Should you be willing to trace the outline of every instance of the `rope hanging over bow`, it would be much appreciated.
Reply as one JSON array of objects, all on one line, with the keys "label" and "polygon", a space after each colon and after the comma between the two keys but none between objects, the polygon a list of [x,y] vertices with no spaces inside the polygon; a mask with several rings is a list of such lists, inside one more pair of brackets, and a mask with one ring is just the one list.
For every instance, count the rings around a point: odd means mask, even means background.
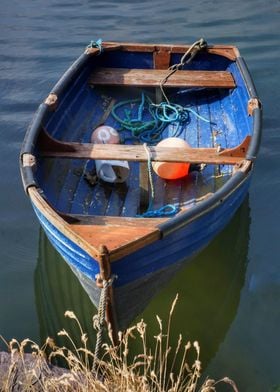
[{"label": "rope hanging over bow", "polygon": [[92,371],[95,372],[97,371],[97,362],[100,357],[100,353],[102,342],[102,338],[103,332],[105,328],[106,318],[106,311],[108,296],[108,291],[109,287],[113,284],[113,280],[117,277],[113,276],[109,280],[102,279],[102,286],[100,296],[98,309],[98,313],[93,318],[93,326],[97,331],[96,342],[94,356],[94,360],[92,368]]}]

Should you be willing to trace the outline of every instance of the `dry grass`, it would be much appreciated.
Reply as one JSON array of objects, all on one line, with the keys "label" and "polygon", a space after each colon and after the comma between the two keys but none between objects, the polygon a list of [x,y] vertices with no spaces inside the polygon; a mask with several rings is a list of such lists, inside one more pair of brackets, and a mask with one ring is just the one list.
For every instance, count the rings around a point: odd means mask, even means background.
[{"label": "dry grass", "polygon": [[[200,348],[197,341],[192,344],[188,342],[184,343],[181,336],[178,337],[177,347],[171,348],[169,344],[172,316],[177,299],[176,298],[172,305],[165,332],[161,319],[157,316],[159,331],[155,337],[155,344],[153,349],[147,348],[147,325],[142,320],[123,334],[119,334],[119,345],[115,346],[111,343],[104,343],[102,347],[102,357],[96,361],[93,353],[87,348],[87,337],[74,313],[67,310],[64,316],[72,318],[79,328],[81,339],[81,347],[77,347],[67,331],[63,330],[57,334],[67,337],[72,348],[60,347],[56,346],[53,340],[48,338],[42,347],[27,339],[20,343],[15,340],[6,343],[11,354],[6,362],[0,356],[0,363],[2,370],[2,375],[0,369],[0,391],[47,391],[54,392],[58,391],[129,392],[214,392],[220,383],[228,383],[234,392],[238,392],[236,386],[233,381],[227,378],[216,381],[208,379],[201,383],[200,379],[201,375]],[[130,359],[129,348],[135,339],[140,340],[142,352]],[[56,359],[63,359],[66,363],[68,369],[59,368],[50,364]],[[196,355],[192,365],[188,365],[187,356],[191,352]],[[31,354],[26,354],[26,352],[31,350]],[[49,355],[45,354],[50,351]]]}]

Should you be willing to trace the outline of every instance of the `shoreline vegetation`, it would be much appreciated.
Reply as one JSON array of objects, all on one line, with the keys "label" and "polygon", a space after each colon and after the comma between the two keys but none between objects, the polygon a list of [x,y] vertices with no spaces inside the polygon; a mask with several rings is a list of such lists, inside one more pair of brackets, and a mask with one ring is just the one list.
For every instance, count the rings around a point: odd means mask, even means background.
[{"label": "shoreline vegetation", "polygon": [[[8,352],[0,352],[0,390],[4,392],[16,391],[71,392],[69,391],[112,392],[212,392],[218,391],[217,387],[222,383],[228,384],[233,392],[238,392],[236,385],[228,376],[216,381],[209,378],[201,382],[201,375],[200,348],[198,342],[183,342],[182,336],[179,335],[176,347],[170,347],[171,322],[174,309],[177,301],[177,296],[171,307],[166,328],[164,327],[161,319],[156,315],[159,328],[158,334],[154,336],[155,342],[152,350],[147,345],[147,324],[142,320],[119,335],[119,344],[115,347],[109,333],[104,338],[99,357],[95,356],[94,352],[88,349],[88,339],[73,311],[66,311],[65,316],[73,320],[79,329],[81,342],[81,348],[77,346],[66,330],[59,331],[57,335],[66,337],[71,348],[65,346],[59,347],[52,338],[47,338],[42,348],[28,338],[20,342],[14,339],[7,343],[3,337],[2,339],[6,343]],[[136,338],[141,341],[141,352],[131,359],[130,348]],[[193,357],[192,364],[188,363],[188,356]],[[57,365],[62,363],[63,367]]]}]

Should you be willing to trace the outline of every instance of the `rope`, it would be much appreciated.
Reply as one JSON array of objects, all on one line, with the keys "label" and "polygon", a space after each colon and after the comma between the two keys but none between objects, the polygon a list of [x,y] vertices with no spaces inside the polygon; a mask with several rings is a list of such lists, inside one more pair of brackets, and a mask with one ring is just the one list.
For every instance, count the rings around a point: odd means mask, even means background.
[{"label": "rope", "polygon": [[161,102],[160,104],[152,104],[156,109],[156,116],[160,121],[170,123],[179,121],[180,122],[185,122],[189,120],[189,113],[195,114],[193,115],[203,121],[210,123],[209,122],[211,121],[207,119],[200,115],[192,109],[186,106],[184,107],[180,105],[175,103],[170,104],[172,103]]},{"label": "rope", "polygon": [[102,281],[103,285],[100,296],[98,309],[98,313],[93,318],[93,326],[97,331],[96,342],[94,356],[94,360],[92,368],[92,372],[96,372],[97,365],[97,361],[100,357],[100,351],[102,344],[102,339],[103,331],[105,327],[106,309],[107,304],[108,290],[109,288],[112,284],[115,277],[113,275],[113,277],[107,280]]},{"label": "rope", "polygon": [[178,70],[182,68],[186,64],[190,63],[199,51],[204,50],[207,46],[207,45],[206,41],[202,38],[201,39],[193,43],[181,58],[179,63],[175,64],[170,67],[169,68],[170,72],[168,73],[166,77],[164,77],[160,83],[160,88],[163,95],[165,99],[168,104],[170,103],[168,98],[164,91],[163,86],[169,78],[172,75]]},{"label": "rope", "polygon": [[150,152],[146,143],[143,145],[148,159],[147,158],[148,177],[149,179],[151,192],[149,204],[147,211],[142,214],[136,215],[136,217],[142,217],[146,218],[157,217],[167,217],[172,216],[178,213],[180,209],[177,206],[170,204],[165,205],[158,209],[152,209],[155,196],[155,194],[152,175],[152,164],[151,159]]},{"label": "rope", "polygon": [[[155,144],[161,140],[161,134],[165,128],[166,124],[162,123],[156,116],[155,111],[152,107],[152,102],[150,98],[146,95],[143,92],[140,99],[135,99],[122,101],[116,104],[112,109],[111,113],[113,117],[121,126],[122,130],[127,130],[131,132],[132,137],[139,139],[141,142],[146,143],[144,142]],[[139,104],[136,116],[132,114],[132,105]],[[124,118],[121,118],[117,111],[123,109],[124,114]],[[147,114],[149,116],[149,120],[144,121],[143,117]],[[130,106],[130,109],[126,108],[126,106]]]},{"label": "rope", "polygon": [[172,204],[167,204],[158,209],[154,210],[148,210],[142,214],[141,215],[137,215],[137,217],[151,218],[154,217],[168,217],[176,215],[180,210],[180,208]]},{"label": "rope", "polygon": [[151,209],[154,201],[155,195],[153,183],[152,172],[152,166],[150,152],[146,143],[143,144],[144,148],[147,155],[148,161],[147,159],[148,176],[150,184],[151,193],[150,200],[148,208],[149,211]]},{"label": "rope", "polygon": [[[113,117],[121,126],[122,130],[126,130],[131,132],[132,137],[137,138],[141,143],[157,144],[162,138],[162,134],[167,125],[174,123],[178,124],[172,137],[180,135],[179,128],[190,121],[190,113],[205,122],[210,122],[209,120],[203,117],[187,106],[183,106],[175,103],[165,102],[158,104],[153,103],[151,99],[142,92],[141,98],[137,99],[121,101],[113,106],[111,113]],[[132,112],[132,108],[126,108],[127,105],[131,106],[136,104],[140,105],[134,110],[134,115]],[[119,110],[122,109],[124,114],[124,118],[120,117]],[[144,120],[145,115],[149,115],[149,120]]]},{"label": "rope", "polygon": [[99,49],[99,53],[100,55],[103,50],[102,45],[102,40],[101,38],[97,39],[99,40],[93,41],[93,39],[87,47],[88,48],[95,48]]}]

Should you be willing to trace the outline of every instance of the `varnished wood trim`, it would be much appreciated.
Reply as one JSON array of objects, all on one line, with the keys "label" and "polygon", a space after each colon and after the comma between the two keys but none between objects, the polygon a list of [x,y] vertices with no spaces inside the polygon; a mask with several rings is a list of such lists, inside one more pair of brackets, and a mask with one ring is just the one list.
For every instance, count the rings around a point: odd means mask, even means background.
[{"label": "varnished wood trim", "polygon": [[[166,77],[168,74],[168,70],[156,69],[137,69],[115,68],[97,68],[92,74],[89,79],[89,84],[93,86],[98,85],[126,86],[153,87],[158,87]],[[229,72],[223,71],[208,71],[178,70],[168,78],[164,84],[164,87],[194,87],[217,88],[235,88],[235,83],[233,77]]]},{"label": "varnished wood trim", "polygon": [[[115,45],[119,45],[119,49],[123,51],[146,52],[153,52],[157,50],[167,50],[171,53],[179,53],[183,54],[189,49],[191,45],[169,44],[159,44],[131,43],[109,42],[110,41],[102,43],[105,49],[109,46]],[[239,51],[235,46],[229,45],[208,45],[206,51],[209,53],[220,55],[229,59],[230,60],[235,61],[239,55]]]},{"label": "varnished wood trim", "polygon": [[120,259],[160,239],[161,237],[161,231],[156,227],[145,225],[132,226],[118,225],[95,225],[73,224],[70,228],[82,238],[94,247],[98,249],[101,244],[106,244],[110,255],[110,261],[112,262]]},{"label": "varnished wood trim", "polygon": [[171,55],[171,54],[170,50],[164,50],[160,49],[153,52],[153,57],[154,69],[168,69],[170,65]]},{"label": "varnished wood trim", "polygon": [[69,224],[49,205],[41,195],[39,191],[36,187],[28,187],[28,193],[33,203],[49,221],[52,224],[63,234],[99,262],[101,258],[100,246],[105,244],[109,252],[110,262],[116,261],[123,257],[128,255],[143,247],[160,239],[162,234],[159,229],[152,224],[147,224],[149,219],[145,220],[140,218],[138,225],[133,225],[107,224],[105,220],[101,226],[101,219],[94,224],[93,221],[90,225],[78,224]]},{"label": "varnished wood trim", "polygon": [[39,191],[36,187],[28,187],[28,194],[32,202],[38,209],[49,221],[52,224],[59,230],[67,237],[82,248],[86,252],[98,261],[100,260],[100,255],[97,249],[90,245],[81,237],[77,233],[72,230],[70,225],[62,218],[59,215],[46,201],[41,195]]},{"label": "varnished wood trim", "polygon": [[225,149],[219,152],[220,157],[221,156],[234,157],[238,157],[244,159],[245,157],[251,141],[251,136],[247,135],[243,140],[240,145],[236,146],[236,147]]}]

